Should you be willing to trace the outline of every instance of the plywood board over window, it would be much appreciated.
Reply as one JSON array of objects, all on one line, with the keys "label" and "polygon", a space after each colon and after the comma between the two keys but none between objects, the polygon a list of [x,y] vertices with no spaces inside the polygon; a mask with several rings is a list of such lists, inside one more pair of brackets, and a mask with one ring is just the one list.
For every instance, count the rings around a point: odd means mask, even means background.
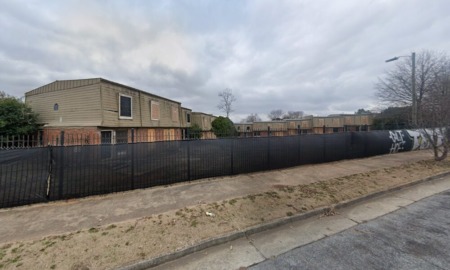
[{"label": "plywood board over window", "polygon": [[151,106],[151,120],[160,120],[160,106],[159,102],[151,100],[153,101],[149,102],[151,103],[150,108]]},{"label": "plywood board over window", "polygon": [[179,116],[178,107],[174,106],[172,106],[172,121],[175,122],[179,122]]}]

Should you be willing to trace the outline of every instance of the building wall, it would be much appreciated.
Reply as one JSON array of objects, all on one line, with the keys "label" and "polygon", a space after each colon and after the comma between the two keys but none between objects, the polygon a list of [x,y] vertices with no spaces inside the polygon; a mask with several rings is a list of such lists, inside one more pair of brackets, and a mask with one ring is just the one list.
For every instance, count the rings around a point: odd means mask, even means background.
[{"label": "building wall", "polygon": [[[191,124],[186,122],[186,112],[190,113],[190,109],[181,109],[180,103],[120,84],[98,78],[94,79],[57,81],[35,89],[26,93],[26,103],[30,105],[33,110],[39,114],[39,122],[45,125],[39,136],[48,143],[55,145],[61,143],[61,135],[63,130],[66,145],[91,144],[100,144],[102,132],[111,134],[111,142],[124,141],[131,142],[131,131],[134,130],[134,142],[148,142],[157,141],[178,140],[182,139],[182,124],[185,128]],[[132,107],[132,119],[121,119],[119,112],[120,105],[119,103],[120,95],[131,97]],[[157,109],[158,119],[152,119],[152,106]],[[56,111],[55,104],[59,105]],[[152,101],[158,103],[157,107]]]},{"label": "building wall", "polygon": [[102,123],[100,87],[98,83],[90,84],[85,84],[77,87],[66,89],[61,88],[65,85],[71,86],[78,85],[75,83],[71,84],[69,83],[65,84],[58,82],[54,85],[51,84],[26,93],[26,102],[38,116],[38,122],[47,126],[57,127],[68,126],[75,126],[79,127],[88,126],[98,126]]},{"label": "building wall", "polygon": [[269,129],[269,128],[274,131],[277,130],[286,130],[287,128],[287,123],[283,121],[272,121],[268,122],[257,122],[253,123],[253,130],[261,131],[265,131]]},{"label": "building wall", "polygon": [[[103,120],[101,126],[108,127],[137,127],[141,126],[141,105],[139,101],[140,99],[140,93],[131,89],[124,87],[119,86],[108,83],[102,82],[101,85],[101,103],[97,106],[100,106],[102,111],[102,116]],[[120,94],[131,97],[132,99],[132,119],[119,119],[119,100]]]},{"label": "building wall", "polygon": [[213,116],[213,115],[197,112],[192,112],[191,117],[191,123],[192,125],[195,124],[199,126],[202,130],[203,131],[210,131],[212,127],[211,123],[213,122],[216,117]]},{"label": "building wall", "polygon": [[[332,133],[350,131],[370,131],[373,121],[374,115],[335,115],[337,116],[317,117],[310,116],[300,119],[277,121],[259,122],[243,124],[235,124],[240,136],[268,136],[268,129],[270,126],[271,132],[270,136],[283,136],[301,134],[315,134]],[[247,126],[250,126],[253,132],[247,132]]]},{"label": "building wall", "polygon": [[[181,128],[182,114],[180,103],[132,88],[102,79],[87,79],[81,80],[57,81],[30,91],[26,93],[26,102],[35,112],[39,114],[38,121],[46,127],[99,127],[122,128],[152,127]],[[120,106],[119,103],[120,95],[131,97],[132,103],[132,115],[131,119],[122,119],[119,115]],[[152,119],[151,114],[152,107],[158,107],[152,101],[159,105],[159,115],[158,119]]]},{"label": "building wall", "polygon": [[[192,110],[190,109],[185,108],[181,107],[181,114],[180,118],[181,122],[181,127],[186,128],[190,127],[191,126],[192,118]],[[188,114],[190,118],[190,119],[189,123],[188,121]]]},{"label": "building wall", "polygon": [[[181,104],[177,102],[166,99],[130,88],[124,86],[112,84],[108,82],[102,82],[102,102],[103,122],[102,126],[117,127],[181,127],[180,115],[181,113]],[[120,119],[119,114],[119,99],[121,94],[132,97],[132,119]]]}]

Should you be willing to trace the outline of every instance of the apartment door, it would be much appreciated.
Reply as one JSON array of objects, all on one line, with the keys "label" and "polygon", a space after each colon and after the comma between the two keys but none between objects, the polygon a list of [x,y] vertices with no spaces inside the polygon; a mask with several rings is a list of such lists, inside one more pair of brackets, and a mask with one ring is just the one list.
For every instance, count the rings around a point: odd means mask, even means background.
[{"label": "apartment door", "polygon": [[112,145],[112,131],[101,131],[101,145],[102,143],[101,150],[101,158],[103,159],[107,158],[111,158]]}]

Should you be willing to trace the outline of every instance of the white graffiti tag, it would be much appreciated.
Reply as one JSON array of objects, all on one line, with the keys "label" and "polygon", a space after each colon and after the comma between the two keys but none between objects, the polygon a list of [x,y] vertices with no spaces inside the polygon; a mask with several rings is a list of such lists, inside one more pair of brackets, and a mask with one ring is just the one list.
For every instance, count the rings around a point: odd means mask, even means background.
[{"label": "white graffiti tag", "polygon": [[389,131],[389,137],[392,141],[392,144],[390,149],[390,153],[396,153],[400,150],[403,150],[406,142],[404,139],[403,133],[400,131]]}]

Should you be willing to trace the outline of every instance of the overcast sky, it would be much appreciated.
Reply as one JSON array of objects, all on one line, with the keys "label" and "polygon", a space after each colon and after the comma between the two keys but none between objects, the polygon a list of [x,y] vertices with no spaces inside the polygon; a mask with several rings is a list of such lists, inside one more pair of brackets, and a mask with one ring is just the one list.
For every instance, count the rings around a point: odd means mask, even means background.
[{"label": "overcast sky", "polygon": [[28,91],[56,80],[78,79],[100,77],[179,101],[184,107],[217,115],[224,115],[217,108],[219,91],[230,87],[237,99],[231,119],[238,122],[250,113],[257,113],[264,118],[273,109],[301,110],[308,114],[323,115],[354,112],[360,108],[377,108],[378,102],[374,95],[374,84],[384,71],[394,67],[396,63],[384,63],[386,59],[424,49],[447,52],[450,47],[450,0],[405,0],[279,1],[204,0],[168,1],[43,1],[0,0],[0,90],[19,97]]}]

